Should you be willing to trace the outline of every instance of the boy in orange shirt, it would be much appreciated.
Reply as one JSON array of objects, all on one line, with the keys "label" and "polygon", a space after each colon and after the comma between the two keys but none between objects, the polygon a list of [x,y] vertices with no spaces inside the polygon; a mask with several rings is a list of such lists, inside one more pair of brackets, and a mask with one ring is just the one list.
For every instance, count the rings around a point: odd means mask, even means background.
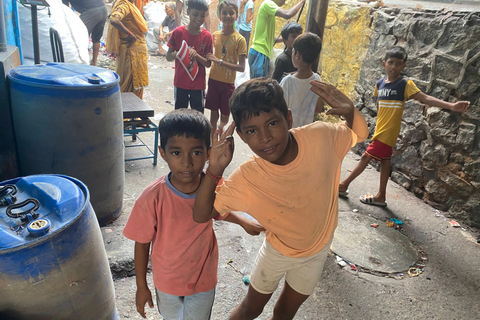
[{"label": "boy in orange shirt", "polygon": [[[194,220],[200,223],[233,210],[247,212],[266,228],[266,240],[259,252],[252,273],[248,292],[242,303],[233,310],[229,319],[253,319],[259,316],[285,274],[285,285],[275,305],[272,319],[292,319],[300,306],[312,293],[321,276],[324,264],[337,223],[338,213],[338,185],[342,160],[350,148],[367,137],[368,129],[364,118],[354,107],[351,100],[333,86],[317,81],[312,81],[312,90],[323,98],[332,108],[326,113],[344,116],[346,120],[345,124],[339,125],[317,122],[292,130],[292,117],[283,96],[283,92],[276,79],[251,79],[237,88],[229,102],[234,122],[223,134],[220,129],[215,132],[206,178],[200,184],[193,211]],[[237,133],[256,155],[236,169],[216,191],[217,183],[233,156],[233,135],[235,124]]]},{"label": "boy in orange shirt", "polygon": [[[209,320],[215,294],[217,280],[218,248],[211,220],[198,224],[192,218],[192,210],[197,190],[204,176],[203,168],[209,156],[211,129],[209,122],[200,112],[189,109],[180,109],[167,114],[159,123],[161,157],[167,162],[171,172],[148,185],[136,202],[123,232],[126,237],[135,241],[135,263],[137,290],[136,295],[137,310],[144,319],[146,317],[144,308],[146,303],[153,309],[152,293],[148,287],[146,278],[148,261],[151,256],[152,267],[158,310],[164,319],[188,319]],[[258,223],[232,212],[219,218],[241,225],[248,233],[255,235],[264,230]]]}]

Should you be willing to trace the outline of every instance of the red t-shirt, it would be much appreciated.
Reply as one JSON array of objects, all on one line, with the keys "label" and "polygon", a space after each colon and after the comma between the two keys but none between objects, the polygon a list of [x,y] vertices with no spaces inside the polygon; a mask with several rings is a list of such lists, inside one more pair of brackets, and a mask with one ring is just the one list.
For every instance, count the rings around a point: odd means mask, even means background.
[{"label": "red t-shirt", "polygon": [[151,253],[151,259],[154,284],[157,289],[165,293],[178,296],[185,296],[208,291],[214,288],[217,282],[218,247],[211,220],[205,223],[196,223],[193,219],[193,207],[195,199],[195,194],[186,195],[175,189],[166,176],[156,180],[147,187],[136,201],[123,232],[127,238],[140,243],[147,243],[152,242]]},{"label": "red t-shirt", "polygon": [[[212,53],[212,38],[210,32],[203,28],[201,33],[197,35],[193,35],[188,32],[185,26],[180,26],[175,29],[171,35],[167,45],[174,51],[179,51],[183,40],[185,40],[189,47],[193,47],[199,55],[206,57],[207,53]],[[187,90],[204,90],[206,87],[206,78],[205,67],[200,63],[198,63],[198,73],[193,82],[177,58],[175,60],[175,65],[174,86]]]}]

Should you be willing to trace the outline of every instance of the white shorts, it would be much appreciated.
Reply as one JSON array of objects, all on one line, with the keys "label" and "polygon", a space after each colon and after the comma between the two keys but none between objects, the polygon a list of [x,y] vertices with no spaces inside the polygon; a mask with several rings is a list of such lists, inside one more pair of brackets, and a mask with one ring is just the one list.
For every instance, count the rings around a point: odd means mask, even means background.
[{"label": "white shorts", "polygon": [[265,240],[257,255],[250,281],[250,283],[255,290],[263,294],[270,294],[274,292],[278,286],[280,280],[285,274],[285,280],[293,290],[304,295],[311,295],[314,291],[316,284],[320,279],[331,244],[332,240],[318,253],[310,257],[298,258],[288,257],[281,254],[270,244]]}]

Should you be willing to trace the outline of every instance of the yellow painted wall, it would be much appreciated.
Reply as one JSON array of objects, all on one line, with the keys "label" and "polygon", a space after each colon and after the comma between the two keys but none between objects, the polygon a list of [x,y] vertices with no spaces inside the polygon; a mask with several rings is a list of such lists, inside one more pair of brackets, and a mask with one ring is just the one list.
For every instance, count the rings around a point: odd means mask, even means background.
[{"label": "yellow painted wall", "polygon": [[[323,45],[319,67],[320,67],[322,79],[330,83],[337,85],[339,89],[349,95],[353,93],[355,84],[359,77],[362,64],[369,46],[371,29],[370,24],[370,8],[365,6],[354,6],[334,1],[330,1],[323,39]],[[309,2],[308,0],[298,22],[305,28],[307,17]],[[276,35],[280,35],[281,30],[288,21],[277,17],[276,30]],[[260,6],[263,1],[256,0],[252,33],[255,27],[258,11]],[[288,9],[294,6],[299,1],[295,0],[287,0],[286,4],[281,8]],[[283,48],[283,43],[277,43],[276,48]],[[291,21],[296,21],[296,16],[291,19]]]},{"label": "yellow painted wall", "polygon": [[336,2],[331,2],[328,10],[324,34],[322,51],[320,63],[322,80],[335,85],[342,91],[348,95],[351,96],[354,91],[354,87],[359,78],[362,64],[367,52],[370,42],[371,27],[370,26],[370,8],[363,6],[348,6],[344,4]]}]

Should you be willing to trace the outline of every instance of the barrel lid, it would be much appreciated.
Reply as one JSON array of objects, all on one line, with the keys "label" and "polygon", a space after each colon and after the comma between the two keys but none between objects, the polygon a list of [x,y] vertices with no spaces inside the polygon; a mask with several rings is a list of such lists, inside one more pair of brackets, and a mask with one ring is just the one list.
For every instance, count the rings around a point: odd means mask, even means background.
[{"label": "barrel lid", "polygon": [[[73,178],[60,175],[33,175],[6,181],[0,183],[0,251],[38,242],[48,239],[54,234],[65,228],[85,210],[89,200],[88,190],[84,184]],[[14,201],[2,201],[7,197],[14,198]]]},{"label": "barrel lid", "polygon": [[69,89],[73,87],[88,87],[116,85],[119,81],[119,77],[115,72],[102,68],[88,65],[64,63],[48,63],[44,65],[24,66],[19,66],[11,70],[8,75],[11,81],[27,83],[31,85],[44,86],[54,86],[65,87]]}]

